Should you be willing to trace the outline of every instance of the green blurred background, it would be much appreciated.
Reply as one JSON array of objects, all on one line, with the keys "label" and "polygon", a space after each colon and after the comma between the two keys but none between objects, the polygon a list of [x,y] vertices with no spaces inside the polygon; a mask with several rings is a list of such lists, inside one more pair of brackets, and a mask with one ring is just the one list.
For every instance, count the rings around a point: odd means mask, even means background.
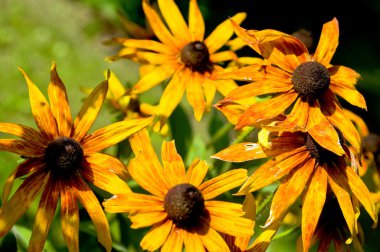
[{"label": "green blurred background", "polygon": [[[108,63],[105,58],[116,53],[118,47],[103,44],[112,37],[123,37],[127,35],[118,14],[124,15],[140,25],[146,25],[141,6],[141,0],[110,0],[106,1],[90,0],[0,0],[0,121],[19,123],[35,127],[29,104],[27,89],[24,79],[17,67],[23,68],[29,76],[41,89],[46,94],[49,77],[49,72],[52,61],[56,62],[58,72],[67,88],[70,103],[74,114],[78,111],[85,94],[80,91],[79,87],[93,87],[104,79],[103,72],[108,69],[114,71],[123,83],[135,83],[138,78],[138,64],[125,60]],[[207,34],[213,30],[219,23],[238,12],[245,11],[248,15],[242,26],[247,29],[263,29],[270,28],[292,33],[302,28],[309,30],[317,44],[322,25],[334,17],[338,19],[340,26],[340,43],[331,64],[350,66],[363,76],[356,87],[367,99],[368,111],[361,110],[344,103],[345,107],[353,110],[364,118],[372,132],[380,133],[380,51],[378,47],[380,44],[378,24],[380,20],[380,1],[361,0],[345,1],[321,0],[308,3],[304,1],[214,0],[198,0],[200,7],[205,19]],[[360,218],[366,234],[365,241],[365,251],[380,251],[379,229],[371,229],[371,222],[364,212]],[[0,189],[7,177],[20,160],[16,155],[0,152]],[[270,251],[295,251],[295,239],[300,235],[298,230],[285,237],[275,240],[270,247]],[[48,251],[65,251],[60,231],[59,222],[52,227],[48,238],[54,245],[48,244]],[[86,251],[97,245],[95,237],[87,234],[93,232],[91,224],[81,227],[81,250]],[[106,110],[102,108],[100,120],[96,120],[95,129],[114,120]],[[23,223],[33,220],[34,213],[32,209],[19,223],[18,231],[26,237],[31,234],[22,227]],[[136,245],[141,237],[141,231],[136,238],[131,234],[115,231],[120,238],[132,239]],[[178,4],[187,18],[188,0],[177,0]],[[238,52],[242,55],[255,55],[248,47]],[[126,221],[119,216],[114,216],[121,221]]]}]

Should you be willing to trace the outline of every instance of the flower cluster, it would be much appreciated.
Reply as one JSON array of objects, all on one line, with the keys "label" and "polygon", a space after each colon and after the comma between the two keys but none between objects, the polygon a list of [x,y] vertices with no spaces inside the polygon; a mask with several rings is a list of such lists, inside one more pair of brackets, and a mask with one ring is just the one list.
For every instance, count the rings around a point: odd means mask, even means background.
[{"label": "flower cluster", "polygon": [[[338,45],[339,27],[336,17],[324,24],[315,52],[311,54],[301,38],[275,30],[247,30],[240,26],[246,16],[244,11],[226,19],[206,37],[205,22],[196,0],[189,0],[188,22],[185,20],[174,0],[157,0],[158,6],[142,0],[142,8],[151,30],[144,33],[150,35],[113,39],[123,47],[109,60],[128,59],[140,63],[140,79],[133,86],[125,87],[112,72],[107,71],[105,80],[91,90],[85,90],[88,95],[76,118],[72,117],[65,87],[57,72],[55,62],[51,66],[48,100],[22,69],[29,92],[30,104],[37,129],[19,124],[0,122],[0,132],[15,137],[0,139],[0,150],[15,153],[23,159],[6,180],[3,187],[0,212],[0,237],[5,237],[41,194],[27,251],[43,251],[57,208],[59,208],[62,235],[69,251],[80,251],[80,210],[84,208],[94,225],[99,242],[106,251],[117,250],[110,226],[112,215],[126,212],[132,229],[150,228],[143,236],[139,246],[145,251],[265,251],[281,227],[292,225],[302,231],[296,246],[299,251],[309,251],[315,243],[319,251],[328,251],[331,242],[337,251],[343,251],[350,246],[361,248],[359,216],[363,207],[376,225],[378,219],[375,204],[380,201],[379,193],[371,193],[362,177],[376,160],[380,141],[361,147],[370,134],[364,120],[341,105],[341,99],[362,109],[367,109],[365,98],[354,87],[361,76],[351,68],[330,64]],[[190,154],[184,158],[175,142],[174,133],[185,129],[169,121],[185,95],[193,113],[194,125],[210,110],[225,116],[226,123],[211,141],[211,145],[223,136],[229,139],[228,130],[233,131],[237,137],[231,145],[218,150],[215,146],[209,162]],[[105,100],[124,115],[119,121],[88,134]],[[158,105],[140,102],[140,95],[160,84],[164,86]],[[263,205],[263,189],[269,186],[277,190],[266,197],[271,203],[266,221],[261,227],[254,227],[259,215],[266,215]],[[120,149],[115,156],[104,151],[108,146],[130,145],[130,150],[123,148],[128,160],[120,159]],[[236,52],[244,46],[250,46],[260,57],[247,57]],[[157,156],[153,137],[172,138],[168,141],[164,139],[161,146],[161,161]],[[17,190],[12,192],[16,179],[24,179]],[[130,27],[138,27],[126,18]],[[261,166],[252,161],[261,159]],[[214,168],[210,169],[209,163],[214,161]],[[205,152],[209,145],[196,153]],[[288,222],[292,215],[297,221]],[[249,135],[251,140],[244,140]]]}]

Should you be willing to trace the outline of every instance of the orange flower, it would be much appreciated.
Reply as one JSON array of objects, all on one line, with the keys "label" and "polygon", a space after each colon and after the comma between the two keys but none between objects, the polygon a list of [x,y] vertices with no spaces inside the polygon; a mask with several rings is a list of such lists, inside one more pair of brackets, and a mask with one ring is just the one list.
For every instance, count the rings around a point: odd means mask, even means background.
[{"label": "orange flower", "polygon": [[[243,29],[232,20],[237,35],[265,59],[262,63],[254,64],[229,73],[213,74],[211,79],[230,79],[250,81],[254,82],[237,88],[228,94],[226,98],[217,103],[216,107],[223,112],[233,105],[247,105],[245,110],[237,122],[236,130],[246,126],[259,126],[265,124],[265,120],[271,119],[286,112],[288,118],[278,125],[277,130],[293,131],[298,130],[306,131],[324,148],[339,155],[344,155],[344,150],[338,143],[339,138],[334,127],[338,128],[344,136],[356,150],[360,151],[360,138],[356,129],[350,120],[345,117],[342,109],[337,99],[336,94],[356,106],[366,109],[366,104],[362,95],[355,89],[355,85],[360,75],[352,69],[342,66],[336,66],[329,64],[337,47],[339,34],[338,21],[334,18],[333,20],[324,24],[318,46],[314,54],[310,55],[305,45],[295,37],[275,30],[249,31]],[[269,94],[273,96],[261,102],[250,104],[245,103],[245,99]]]},{"label": "orange flower", "polygon": [[[4,186],[2,197],[3,204],[0,210],[0,237],[5,235],[27,210],[41,190],[42,194],[34,224],[28,250],[33,251],[42,251],[52,221],[60,198],[60,212],[63,236],[70,251],[79,251],[79,213],[78,200],[86,210],[95,226],[99,241],[107,251],[111,251],[112,244],[108,222],[100,204],[88,184],[92,184],[112,194],[131,190],[119,176],[126,178],[126,170],[123,164],[117,159],[109,155],[98,152],[123,140],[132,134],[150,124],[153,118],[117,122],[98,130],[91,134],[87,133],[97,116],[106,96],[108,88],[108,80],[104,81],[98,85],[88,97],[75,120],[72,120],[65,87],[57,73],[55,63],[51,69],[51,80],[48,88],[49,104],[45,97],[38,88],[23,71],[29,90],[30,101],[33,115],[39,130],[13,123],[0,123],[0,131],[17,137],[20,139],[0,139],[0,151],[9,151],[22,156],[26,160],[18,166],[7,180]],[[8,202],[8,197],[10,193],[15,179],[21,177],[26,178]]]},{"label": "orange flower", "polygon": [[[215,95],[216,90],[224,95],[237,86],[233,80],[212,81],[206,78],[212,73],[222,71],[223,67],[218,64],[237,58],[234,52],[228,51],[217,52],[230,38],[234,34],[232,24],[227,20],[221,24],[204,40],[205,24],[196,0],[190,0],[189,7],[189,21],[187,25],[181,13],[173,0],[158,0],[159,9],[170,30],[169,31],[157,12],[149,5],[147,0],[143,0],[143,9],[153,31],[160,41],[131,39],[118,39],[124,47],[125,55],[120,55],[155,67],[147,74],[143,75],[133,88],[133,92],[141,93],[151,89],[165,80],[169,79],[159,103],[157,114],[161,116],[162,121],[166,120],[180,102],[185,92],[188,101],[193,108],[196,120],[200,121],[204,112],[210,107]],[[245,17],[245,13],[239,13],[232,17],[237,23],[241,23]]]},{"label": "orange flower", "polygon": [[196,251],[229,251],[227,244],[217,231],[234,236],[247,237],[253,234],[253,221],[243,217],[244,213],[241,204],[212,200],[217,196],[243,183],[247,179],[245,169],[235,169],[210,180],[202,183],[208,169],[207,163],[198,159],[194,160],[186,173],[182,158],[178,155],[173,141],[163,143],[161,152],[163,167],[158,159],[151,144],[147,131],[143,130],[131,136],[130,141],[132,149],[136,156],[128,165],[128,170],[133,179],[144,189],[153,195],[134,193],[119,193],[103,203],[106,212],[128,212],[132,223],[132,228],[137,228],[153,226],[143,239],[140,244],[144,250],[154,251],[162,247],[160,251],[181,251],[184,245],[187,252]]},{"label": "orange flower", "polygon": [[[257,143],[241,143],[233,145],[212,156],[225,161],[240,162],[262,158],[272,158],[256,170],[243,185],[237,194],[241,195],[258,190],[276,181],[281,182],[274,196],[270,211],[270,215],[266,222],[265,227],[269,227],[271,231],[264,234],[267,244],[278,228],[288,209],[302,194],[302,238],[304,252],[309,249],[310,243],[324,205],[328,188],[330,188],[337,198],[340,208],[352,236],[357,234],[357,218],[353,204],[353,200],[357,198],[362,204],[371,217],[376,220],[374,205],[369,191],[364,183],[355,172],[353,167],[347,165],[345,157],[337,155],[322,147],[308,134],[301,132],[285,132],[281,134],[272,134],[273,138],[267,143],[268,149]],[[345,151],[349,152],[348,148],[344,145]]]}]

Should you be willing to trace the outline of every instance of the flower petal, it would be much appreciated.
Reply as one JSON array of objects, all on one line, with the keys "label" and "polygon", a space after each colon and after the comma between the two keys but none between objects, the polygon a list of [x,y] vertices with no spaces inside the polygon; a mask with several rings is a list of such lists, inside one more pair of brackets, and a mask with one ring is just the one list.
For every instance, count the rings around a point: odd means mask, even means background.
[{"label": "flower petal", "polygon": [[189,5],[189,16],[188,14],[189,22],[189,30],[192,42],[193,41],[203,41],[204,37],[205,30],[205,26],[203,17],[199,9],[199,7],[197,3],[197,0],[190,0]]},{"label": "flower petal", "polygon": [[125,193],[131,192],[131,190],[125,181],[119,178],[116,174],[111,171],[112,167],[99,163],[88,162],[87,158],[82,164],[80,171],[79,171],[83,179],[101,189],[112,194]]},{"label": "flower petal", "polygon": [[181,157],[177,152],[175,145],[174,140],[173,140],[169,142],[163,142],[161,150],[161,154],[162,160],[164,167],[164,171],[166,178],[169,183],[171,187],[184,182],[185,176],[185,167],[183,161]]},{"label": "flower petal", "polygon": [[190,251],[205,252],[205,248],[203,245],[202,241],[199,236],[196,232],[183,232],[184,240],[185,247],[186,251]]},{"label": "flower petal", "polygon": [[242,184],[247,178],[247,170],[245,169],[234,169],[218,176],[201,184],[198,188],[202,193],[205,200],[208,200],[213,198],[225,192]]},{"label": "flower petal", "polygon": [[288,208],[294,203],[304,190],[307,183],[314,169],[315,163],[315,159],[309,159],[297,169],[293,169],[281,183],[278,188],[273,198],[270,210],[270,215],[267,220],[265,224],[266,227],[271,225],[274,222],[278,220],[281,216],[285,214]]},{"label": "flower petal", "polygon": [[73,138],[79,142],[82,142],[82,140],[86,135],[88,131],[97,117],[101,107],[103,103],[107,93],[108,87],[108,81],[106,80],[99,84],[91,93],[86,99],[74,122],[74,131]]},{"label": "flower petal", "polygon": [[[230,20],[225,20],[225,21],[218,25],[213,31],[204,41],[204,42],[207,46],[210,53],[211,54],[212,54],[222,47],[222,46],[226,44],[229,39],[231,38],[234,33],[233,27],[230,22]],[[246,13],[242,12],[235,14],[233,17],[229,18],[233,20],[238,24],[240,24],[246,17]]]},{"label": "flower petal", "polygon": [[278,221],[276,221],[266,228],[265,229],[255,240],[252,245],[248,248],[248,251],[263,252],[267,251],[267,249],[274,235],[275,235],[279,228],[285,215]]},{"label": "flower petal", "polygon": [[18,137],[27,142],[31,143],[38,149],[43,149],[47,146],[49,141],[45,138],[45,136],[41,134],[41,132],[27,126],[11,123],[0,123],[0,132],[11,134]]},{"label": "flower petal", "polygon": [[108,170],[114,173],[123,179],[125,179],[129,177],[126,166],[117,158],[107,154],[101,153],[93,153],[85,157],[88,163],[102,164],[104,167],[108,167]]},{"label": "flower petal", "polygon": [[175,50],[177,49],[179,51],[178,43],[172,35],[165,26],[161,19],[152,6],[149,5],[149,1],[147,0],[143,0],[142,3],[143,9],[145,14],[154,33],[161,42],[169,46]]},{"label": "flower petal", "polygon": [[204,94],[202,87],[204,80],[205,77],[197,72],[193,72],[191,75],[189,82],[186,89],[186,96],[188,101],[193,108],[194,112],[194,116],[197,121],[200,121],[204,112],[206,105]]},{"label": "flower petal", "polygon": [[353,105],[367,110],[367,107],[365,99],[362,94],[355,89],[353,88],[349,88],[345,86],[341,85],[332,82],[329,88],[332,91]]},{"label": "flower petal", "polygon": [[276,157],[276,160],[270,160],[258,168],[247,180],[241,187],[237,195],[245,195],[246,193],[255,191],[272,183],[280,179],[284,176],[304,163],[309,157],[309,153],[305,147],[301,147],[294,150],[295,151],[286,152],[283,154]]},{"label": "flower petal", "polygon": [[48,94],[52,112],[57,122],[58,132],[59,136],[70,136],[71,131],[72,127],[72,118],[68,101],[66,89],[56,70],[56,66],[54,62],[51,67],[50,76],[50,82],[48,88]]},{"label": "flower petal", "polygon": [[56,120],[45,97],[34,83],[30,79],[24,71],[20,68],[19,68],[26,80],[28,86],[29,92],[30,103],[33,115],[36,123],[41,132],[46,138],[46,139],[51,140],[58,135],[58,130]]},{"label": "flower petal", "polygon": [[95,195],[85,182],[78,177],[74,183],[76,188],[75,192],[76,196],[89,215],[89,216],[94,224],[98,238],[99,243],[102,244],[106,251],[111,251],[112,243],[109,226],[107,219],[104,213],[98,200]]},{"label": "flower petal", "polygon": [[351,234],[355,234],[354,230],[358,229],[357,228],[356,219],[352,201],[351,202],[350,189],[347,179],[347,175],[340,172],[340,170],[335,167],[331,167],[331,168],[327,170],[328,176],[328,181],[330,186],[336,197]]},{"label": "flower petal", "polygon": [[227,89],[231,87],[231,81],[235,84],[234,87],[237,86],[232,80],[230,81],[222,81],[224,80],[219,81],[215,81],[209,80],[205,75],[203,78],[202,88],[205,98],[206,102],[206,106],[205,110],[208,111],[210,110],[212,103],[213,105],[215,94],[217,89],[217,85],[219,87],[222,85],[226,85],[226,87],[223,87],[218,90],[218,92],[222,92]]},{"label": "flower petal", "polygon": [[154,251],[161,247],[168,238],[169,235],[172,229],[173,224],[171,220],[165,220],[165,221],[155,224],[144,237],[140,243],[140,246],[145,250]]},{"label": "flower petal", "polygon": [[204,179],[206,175],[208,170],[208,166],[206,161],[202,161],[198,159],[194,159],[192,163],[190,165],[186,175],[185,181],[190,184],[194,185],[195,187],[199,187],[199,186],[202,182]]},{"label": "flower petal", "polygon": [[42,251],[44,247],[47,237],[50,226],[53,220],[54,216],[56,210],[60,192],[59,191],[59,187],[57,182],[50,176],[46,186],[41,197],[34,223],[31,237],[29,243],[28,250],[33,251]]},{"label": "flower petal", "polygon": [[222,233],[240,237],[253,235],[253,230],[254,224],[252,220],[242,217],[245,214],[242,210],[242,205],[240,204],[218,201],[206,201],[205,206],[208,211],[210,215],[210,227]]},{"label": "flower petal", "polygon": [[128,215],[128,217],[132,223],[130,227],[135,229],[145,227],[151,226],[159,222],[161,222],[167,218],[167,213],[164,211],[148,212],[144,212],[138,211],[140,212],[133,212]]},{"label": "flower petal", "polygon": [[180,102],[183,96],[186,87],[188,82],[191,75],[191,70],[187,68],[183,69],[184,68],[180,68],[176,70],[176,71],[166,87],[161,97],[159,105],[159,115],[164,116],[162,117],[168,118]]},{"label": "flower petal", "polygon": [[27,142],[22,140],[10,139],[0,139],[0,151],[6,151],[14,153],[24,157],[42,157],[44,154],[44,149],[40,148],[37,147],[33,145],[33,142]]},{"label": "flower petal", "polygon": [[124,47],[130,47],[142,49],[159,53],[168,54],[173,54],[173,50],[168,46],[165,44],[153,40],[133,39],[127,39],[120,41]]},{"label": "flower petal", "polygon": [[264,128],[270,128],[273,130],[283,131],[284,130],[292,132],[299,131],[304,131],[307,125],[308,120],[309,116],[309,103],[305,101],[302,101],[302,99],[298,98],[291,111],[286,117],[286,119],[282,122],[273,127],[269,126]]},{"label": "flower petal", "polygon": [[7,203],[0,208],[0,237],[4,236],[12,227],[16,222],[28,209],[33,200],[36,198],[40,190],[44,187],[46,179],[46,174],[41,172],[37,172],[30,175],[22,184]]},{"label": "flower petal", "polygon": [[359,73],[358,73],[352,69],[344,66],[335,65],[328,68],[328,69],[330,73],[330,77],[331,83],[341,84],[339,85],[344,86],[348,88],[354,88],[360,78],[361,77]]},{"label": "flower petal", "polygon": [[173,75],[178,67],[180,66],[171,64],[164,64],[166,65],[161,65],[154,68],[154,69],[147,73],[142,76],[139,80],[133,87],[133,91],[137,93],[142,93],[156,86]]},{"label": "flower petal", "polygon": [[327,185],[327,173],[323,167],[317,166],[314,173],[311,177],[311,179],[305,193],[305,197],[303,201],[302,212],[302,225],[301,223],[302,231],[303,251],[309,251],[310,244],[315,230],[326,199]]},{"label": "flower petal", "polygon": [[174,226],[170,234],[167,239],[163,245],[161,249],[161,252],[181,252],[184,250],[182,250],[184,243],[184,233],[188,232],[184,229],[178,228]]},{"label": "flower petal", "polygon": [[173,0],[158,0],[158,4],[162,15],[167,24],[170,29],[176,40],[182,44],[184,44],[190,42],[190,35],[189,30],[185,21],[178,7]]},{"label": "flower petal", "polygon": [[163,202],[164,204],[164,199],[156,196],[134,193],[121,193],[123,194],[118,194],[103,202],[103,207],[104,205],[106,211],[114,213],[123,212],[164,212]]},{"label": "flower petal", "polygon": [[320,37],[320,39],[315,52],[314,55],[314,60],[326,66],[329,65],[330,62],[333,56],[334,55],[339,42],[339,26],[338,21],[335,17],[332,20],[324,24],[322,30]]},{"label": "flower petal", "polygon": [[66,242],[69,251],[79,251],[79,213],[78,204],[75,196],[70,186],[66,185],[61,192],[60,197],[61,195],[61,209],[60,214],[62,230],[63,236]]},{"label": "flower petal", "polygon": [[210,56],[210,61],[215,63],[227,61],[237,61],[238,59],[237,55],[232,51],[223,51],[221,52],[215,53],[211,55]]},{"label": "flower petal", "polygon": [[264,151],[261,145],[257,143],[245,142],[241,143],[234,144],[211,156],[213,158],[214,158],[225,161],[234,162],[242,162],[263,158],[268,157],[268,156]]},{"label": "flower petal", "polygon": [[321,111],[320,108],[315,105],[309,105],[309,119],[307,124],[307,128],[308,132],[317,143],[324,148],[340,156],[345,153],[340,143],[338,134],[335,129],[330,123],[325,116]]},{"label": "flower petal", "polygon": [[208,226],[204,224],[203,224],[201,228],[197,233],[201,239],[204,245],[208,251],[216,251],[225,252],[230,251],[226,243],[223,239],[215,230]]},{"label": "flower petal", "polygon": [[97,130],[90,135],[84,139],[82,146],[84,150],[85,155],[91,154],[95,152],[99,151],[116,144],[126,139],[131,135],[144,128],[151,124],[154,118],[153,116],[147,118],[127,120],[117,122]]},{"label": "flower petal", "polygon": [[375,206],[370,193],[367,187],[362,179],[356,174],[352,168],[352,167],[347,166],[345,170],[347,177],[349,186],[352,192],[358,199],[364,207],[370,216],[375,222],[377,221],[377,217],[375,213]]}]

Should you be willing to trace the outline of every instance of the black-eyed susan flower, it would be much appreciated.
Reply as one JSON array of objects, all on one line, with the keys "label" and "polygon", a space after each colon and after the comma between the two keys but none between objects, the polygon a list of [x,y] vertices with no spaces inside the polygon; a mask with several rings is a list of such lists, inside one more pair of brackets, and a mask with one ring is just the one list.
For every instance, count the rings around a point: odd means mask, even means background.
[{"label": "black-eyed susan flower", "polygon": [[188,251],[230,251],[219,232],[231,235],[244,237],[253,235],[253,221],[243,217],[244,213],[241,204],[214,200],[212,199],[223,193],[242,184],[247,178],[245,169],[236,169],[202,183],[208,170],[207,163],[198,159],[194,159],[186,173],[182,158],[177,152],[173,141],[163,143],[161,153],[162,165],[158,159],[151,144],[147,131],[143,130],[131,136],[130,141],[135,157],[128,165],[129,174],[141,187],[151,194],[129,193],[118,193],[103,203],[106,211],[114,213],[121,212],[130,213],[129,217],[132,223],[132,228],[139,228],[153,226],[140,243],[141,247],[145,250],[154,251],[161,247],[161,251],[182,251],[183,246]]},{"label": "black-eyed susan flower", "polygon": [[[208,37],[204,39],[205,29],[204,21],[196,0],[189,0],[189,19],[187,25],[174,0],[158,0],[158,4],[161,14],[167,25],[166,27],[159,15],[147,1],[143,0],[143,9],[152,29],[159,41],[131,39],[118,39],[124,48],[120,49],[127,52],[118,55],[150,65],[154,66],[153,70],[143,76],[134,86],[132,91],[136,93],[142,93],[169,79],[159,103],[157,114],[161,116],[163,122],[169,117],[180,102],[185,92],[188,101],[194,111],[194,116],[199,122],[204,112],[212,105],[216,90],[225,96],[232,89],[237,85],[231,80],[212,81],[205,77],[213,73],[224,70],[220,63],[236,59],[235,53],[230,50],[217,52],[230,38],[234,34],[232,26],[228,20],[220,24]],[[239,13],[232,17],[237,23],[241,23],[245,17],[245,13]]]},{"label": "black-eyed susan flower", "polygon": [[[18,139],[0,139],[0,150],[12,152],[21,156],[25,159],[13,172],[5,183],[2,195],[3,204],[0,209],[0,236],[4,236],[27,210],[41,190],[42,194],[38,208],[28,248],[29,251],[42,251],[52,221],[59,201],[60,201],[60,214],[63,236],[70,251],[79,251],[79,208],[78,201],[84,207],[95,226],[99,241],[107,251],[111,251],[112,244],[108,222],[100,204],[95,195],[89,186],[91,184],[110,193],[130,192],[129,188],[123,180],[126,174],[126,168],[119,160],[108,154],[98,152],[125,139],[130,135],[150,124],[153,118],[148,118],[118,122],[97,130],[90,134],[87,133],[97,117],[108,90],[108,80],[102,82],[94,89],[85,101],[76,118],[72,120],[71,114],[65,87],[57,73],[55,63],[51,69],[51,79],[48,88],[49,102],[38,88],[23,71],[28,87],[32,111],[38,130],[22,125],[11,123],[0,123],[0,132],[14,135]],[[8,198],[15,179],[21,177],[25,178],[21,185],[8,201]]]},{"label": "black-eyed susan flower", "polygon": [[[302,132],[285,132],[281,133],[270,133],[271,140],[260,139],[266,147],[258,143],[243,143],[235,144],[217,153],[212,157],[231,162],[240,162],[270,157],[271,159],[257,169],[242,186],[237,194],[241,195],[258,190],[277,181],[280,183],[273,198],[270,210],[270,214],[264,226],[269,227],[269,231],[264,233],[262,241],[268,244],[278,228],[288,209],[302,194],[302,219],[301,223],[303,247],[304,252],[309,250],[310,243],[324,205],[327,193],[330,189],[337,199],[351,235],[355,236],[357,232],[357,213],[353,203],[356,198],[360,201],[373,220],[376,221],[374,205],[369,190],[350,164],[355,165],[355,160],[347,161],[344,156],[339,156],[319,145],[310,134]],[[347,147],[343,145],[347,153],[347,159],[352,158]],[[263,134],[258,137],[267,135]]]},{"label": "black-eyed susan flower", "polygon": [[[331,65],[331,60],[337,48],[339,33],[338,22],[336,18],[324,24],[318,45],[314,54],[309,54],[308,49],[300,40],[293,36],[274,30],[246,30],[242,28],[232,20],[237,35],[249,46],[262,56],[264,60],[262,64],[254,64],[229,73],[211,75],[213,79],[232,79],[253,82],[235,89],[215,105],[217,108],[223,111],[233,104],[247,105],[246,109],[237,122],[236,130],[246,126],[258,126],[266,124],[265,120],[273,118],[281,114],[287,114],[287,119],[278,125],[279,129],[291,131],[299,130],[307,131],[322,147],[342,156],[345,152],[339,143],[339,138],[334,127],[338,128],[344,136],[356,150],[360,151],[360,138],[358,133],[351,121],[345,117],[336,95],[340,96],[353,105],[366,109],[366,103],[362,95],[356,90],[355,85],[360,76],[356,71],[344,66]],[[268,94],[273,95],[268,99],[251,105],[245,103],[245,99]]]}]

